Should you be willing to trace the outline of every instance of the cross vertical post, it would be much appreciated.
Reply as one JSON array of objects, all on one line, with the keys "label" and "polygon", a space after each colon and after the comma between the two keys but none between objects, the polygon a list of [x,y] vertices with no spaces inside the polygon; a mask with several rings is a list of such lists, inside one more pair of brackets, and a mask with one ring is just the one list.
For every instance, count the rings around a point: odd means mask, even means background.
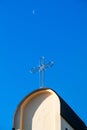
[{"label": "cross vertical post", "polygon": [[40,64],[39,68],[40,66],[39,71],[39,79],[40,87],[43,87],[44,85],[44,74],[45,68],[44,67],[45,63],[45,59],[46,58],[42,57],[40,59]]}]

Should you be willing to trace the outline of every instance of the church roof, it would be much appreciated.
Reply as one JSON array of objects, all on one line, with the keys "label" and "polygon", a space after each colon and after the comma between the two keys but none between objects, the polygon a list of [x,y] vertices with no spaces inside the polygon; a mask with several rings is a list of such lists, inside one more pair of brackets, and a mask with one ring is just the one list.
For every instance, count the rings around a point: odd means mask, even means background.
[{"label": "church roof", "polygon": [[72,109],[63,99],[59,96],[61,104],[61,114],[64,119],[76,130],[85,130],[86,129],[86,125],[85,124],[79,117]]},{"label": "church roof", "polygon": [[[85,130],[86,129],[86,125],[85,124],[79,117],[72,109],[58,94],[53,90],[51,91],[54,91],[56,93],[60,100],[60,105],[61,109],[60,107],[60,113],[63,118],[76,130]],[[26,98],[28,97],[34,93],[39,91],[48,90],[51,88],[40,88],[42,89],[38,89],[34,91],[29,94],[21,101],[16,110],[16,112],[19,107],[20,107],[24,100],[28,99]]]}]

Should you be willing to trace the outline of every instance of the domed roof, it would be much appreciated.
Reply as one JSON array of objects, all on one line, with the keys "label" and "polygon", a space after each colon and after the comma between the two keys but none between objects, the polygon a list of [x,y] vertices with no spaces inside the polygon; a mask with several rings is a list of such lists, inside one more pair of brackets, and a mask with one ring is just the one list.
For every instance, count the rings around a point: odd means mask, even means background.
[{"label": "domed roof", "polygon": [[37,93],[45,91],[44,92],[48,91],[53,92],[57,95],[57,96],[59,100],[60,104],[60,113],[63,118],[76,130],[83,130],[87,127],[86,126],[84,123],[79,117],[70,107],[57,93],[53,90],[49,88],[40,88],[42,89],[38,89],[32,92],[25,97],[19,104],[15,112],[13,122],[13,129],[14,127],[14,122],[15,116],[18,110],[18,108],[19,110],[21,106],[26,99],[28,99],[28,97],[32,96],[32,95]]}]

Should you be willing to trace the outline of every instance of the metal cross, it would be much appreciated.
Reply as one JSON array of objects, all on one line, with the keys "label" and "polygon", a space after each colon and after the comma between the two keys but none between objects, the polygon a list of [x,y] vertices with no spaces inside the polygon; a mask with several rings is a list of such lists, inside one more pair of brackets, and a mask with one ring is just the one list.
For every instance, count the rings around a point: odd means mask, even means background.
[{"label": "metal cross", "polygon": [[40,84],[40,87],[44,87],[44,71],[48,68],[53,66],[54,64],[54,62],[53,61],[49,62],[46,64],[45,63],[45,58],[43,57],[40,58],[40,62],[39,66],[31,68],[30,73],[40,72],[39,73],[39,78],[40,82],[39,80]]}]

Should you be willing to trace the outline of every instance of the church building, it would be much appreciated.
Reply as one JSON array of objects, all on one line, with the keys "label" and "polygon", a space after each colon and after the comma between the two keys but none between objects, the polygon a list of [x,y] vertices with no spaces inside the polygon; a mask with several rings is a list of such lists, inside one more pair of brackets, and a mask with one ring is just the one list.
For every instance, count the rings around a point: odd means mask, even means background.
[{"label": "church building", "polygon": [[[87,130],[87,128],[83,121],[78,117],[78,116],[69,106],[55,91],[49,88],[41,88],[32,92],[25,97],[19,104],[16,109],[15,114],[14,112],[13,123],[12,130]],[[46,64],[45,65],[44,58],[43,56],[40,60],[40,65],[37,67],[32,68],[31,71],[33,73],[38,71],[40,74],[40,86],[44,86],[43,81],[44,81],[43,78],[44,70],[48,68],[48,67],[52,67],[53,63],[54,62],[50,62]]]},{"label": "church building", "polygon": [[84,123],[78,116],[69,106],[56,92],[51,89],[47,88],[42,88],[37,90],[36,90],[31,93],[24,98],[19,104],[16,109],[13,119],[13,126],[12,130],[86,130],[86,125]]}]

